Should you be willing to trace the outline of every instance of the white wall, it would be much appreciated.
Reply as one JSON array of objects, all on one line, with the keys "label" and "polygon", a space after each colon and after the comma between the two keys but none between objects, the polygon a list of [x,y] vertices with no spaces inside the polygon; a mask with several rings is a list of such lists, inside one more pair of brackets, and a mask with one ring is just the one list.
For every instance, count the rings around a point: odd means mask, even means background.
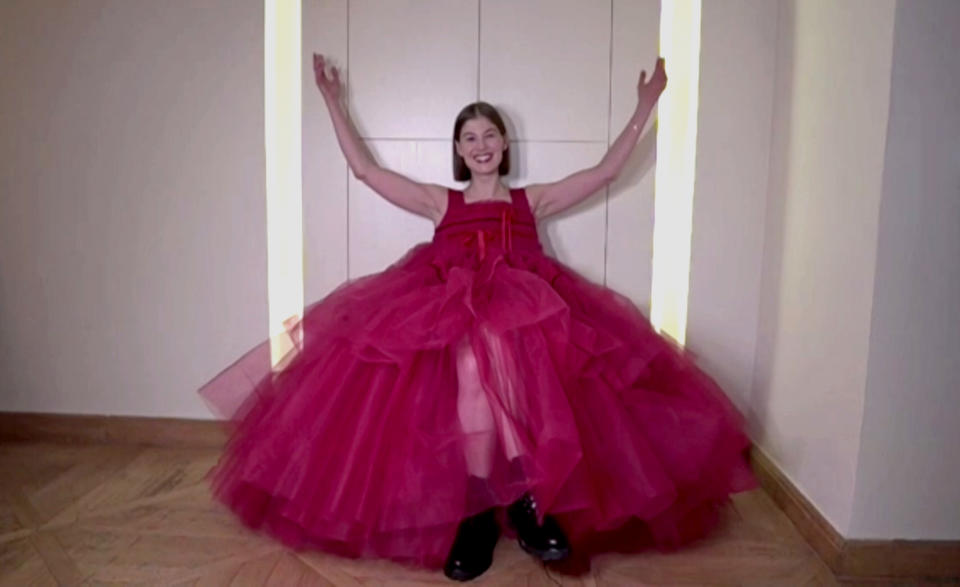
[{"label": "white wall", "polygon": [[[71,4],[19,0],[0,4],[0,73],[5,81],[0,91],[0,179],[0,324],[0,410],[209,417],[194,390],[267,335],[263,132],[263,6],[261,1],[184,3],[96,0]],[[507,0],[309,0],[304,2],[304,204],[306,300],[317,300],[347,278],[379,270],[432,233],[429,223],[390,206],[349,177],[312,78],[310,53],[329,53],[348,72],[350,104],[362,133],[385,164],[416,177],[451,185],[450,136],[454,117],[462,106],[481,97],[506,112],[515,142],[513,184],[556,179],[597,162],[634,107],[639,69],[653,67],[657,44],[659,1],[545,0],[518,3]],[[550,246],[564,260],[599,282],[607,278],[644,305],[649,296],[653,134],[649,134],[607,203],[606,193],[544,228]]]},{"label": "white wall", "polygon": [[302,2],[303,88],[302,103],[303,121],[302,125],[304,272],[304,297],[307,302],[320,299],[348,277],[348,252],[345,244],[348,238],[348,200],[347,187],[348,169],[339,147],[323,101],[315,84],[312,66],[314,53],[339,57],[347,55],[347,0],[308,0]]},{"label": "white wall", "polygon": [[205,416],[206,412],[194,389],[264,336],[266,329],[266,282],[263,131],[263,5],[259,0],[163,3],[147,0],[63,2],[24,0],[4,0],[0,8],[0,268],[0,410],[183,416]]},{"label": "white wall", "polygon": [[856,489],[850,537],[868,538],[960,539],[960,425],[960,310],[960,153],[960,18],[960,4],[953,0],[901,1],[897,4],[889,121],[886,147],[867,382]]},{"label": "white wall", "polygon": [[[606,253],[605,284],[629,297],[648,315],[651,291],[654,207],[654,169],[656,153],[656,132],[651,132],[652,120],[621,175],[608,189],[606,219]],[[608,136],[612,143],[634,112],[637,82],[640,69],[646,69],[649,75],[652,64],[650,56],[658,54],[659,40],[659,0],[615,0],[613,4],[610,113]]]},{"label": "white wall", "polygon": [[[322,49],[348,71],[350,107],[361,134],[383,164],[416,179],[453,186],[450,143],[453,121],[462,107],[478,98],[493,103],[506,115],[514,169],[507,181],[513,185],[555,180],[598,162],[636,104],[636,83],[641,67],[652,67],[656,56],[659,1],[615,2],[608,0],[536,0],[520,3],[509,0],[402,0],[387,3],[371,0],[340,0],[309,4],[306,27],[314,27],[317,35],[305,34],[305,54]],[[395,208],[350,176],[343,187],[338,178],[346,175],[335,142],[310,138],[317,143],[305,146],[308,162],[323,160],[324,171],[305,179],[305,219],[309,258],[319,248],[339,258],[339,251],[346,250],[345,267],[324,261],[318,270],[307,262],[307,300],[314,300],[337,285],[345,274],[352,278],[383,269],[414,244],[432,238],[430,222]],[[613,192],[618,213],[609,214],[605,193],[542,227],[549,247],[559,258],[598,282],[608,277],[643,305],[649,297],[650,249],[652,225],[652,133]],[[315,88],[305,89],[305,111],[310,118],[327,116]],[[331,136],[328,123],[311,121],[308,131]],[[347,217],[347,230],[332,230],[334,220]],[[330,206],[315,203],[332,197]],[[337,194],[347,193],[342,204]]]},{"label": "white wall", "polygon": [[780,13],[772,149],[755,377],[751,400],[751,421],[756,440],[842,534],[850,528],[865,389],[888,104],[895,5],[893,0],[796,0],[783,3]]},{"label": "white wall", "polygon": [[702,367],[712,375],[743,411],[748,411],[759,314],[760,278],[769,169],[778,11],[780,3],[767,0],[708,0],[702,4],[700,93],[687,338],[687,347],[697,356]]}]

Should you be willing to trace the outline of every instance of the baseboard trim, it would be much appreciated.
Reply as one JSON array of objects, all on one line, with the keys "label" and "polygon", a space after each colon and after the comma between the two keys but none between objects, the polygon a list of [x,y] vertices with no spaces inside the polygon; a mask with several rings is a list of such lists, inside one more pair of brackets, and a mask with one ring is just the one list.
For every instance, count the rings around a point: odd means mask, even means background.
[{"label": "baseboard trim", "polygon": [[844,539],[762,450],[754,447],[751,453],[751,463],[763,489],[792,522],[799,532],[840,580],[869,580],[884,581],[895,580],[960,579],[960,541],[868,540]]},{"label": "baseboard trim", "polygon": [[142,417],[0,412],[0,442],[20,441],[89,444],[117,444],[180,448],[217,448],[223,446],[228,435],[225,424],[219,421]]},{"label": "baseboard trim", "polygon": [[[844,539],[825,518],[802,494],[763,451],[755,447],[751,452],[751,462],[762,487],[837,577],[844,580],[893,580],[960,579],[960,541],[854,540]],[[17,441],[92,444],[119,444],[179,448],[221,448],[226,441],[228,432],[224,422],[186,419],[0,412],[0,443]]]}]

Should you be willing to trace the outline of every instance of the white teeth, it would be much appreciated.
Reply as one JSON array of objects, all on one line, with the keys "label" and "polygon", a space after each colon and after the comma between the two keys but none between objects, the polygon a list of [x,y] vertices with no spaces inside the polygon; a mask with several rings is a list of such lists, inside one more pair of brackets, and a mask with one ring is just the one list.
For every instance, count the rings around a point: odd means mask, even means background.
[{"label": "white teeth", "polygon": [[475,160],[478,162],[484,163],[489,161],[492,157],[491,155],[487,155],[485,156],[475,157]]}]

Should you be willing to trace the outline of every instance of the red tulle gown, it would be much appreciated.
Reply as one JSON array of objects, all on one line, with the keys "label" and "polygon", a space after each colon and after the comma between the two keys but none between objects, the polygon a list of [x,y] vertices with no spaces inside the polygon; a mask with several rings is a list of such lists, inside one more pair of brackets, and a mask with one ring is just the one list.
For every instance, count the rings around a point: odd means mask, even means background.
[{"label": "red tulle gown", "polygon": [[568,535],[574,552],[588,552],[600,545],[621,548],[611,536],[663,547],[673,547],[707,532],[728,495],[755,485],[744,455],[748,443],[739,414],[717,386],[673,346],[655,333],[643,315],[624,297],[588,281],[543,253],[524,190],[511,191],[512,202],[464,203],[462,192],[449,191],[449,209],[430,243],[419,245],[386,271],[349,282],[304,312],[300,352],[284,370],[270,375],[267,347],[262,344],[200,390],[209,403],[235,422],[233,435],[212,475],[215,494],[250,527],[262,529],[293,548],[316,548],[350,557],[382,557],[430,567],[442,567],[461,519],[491,507],[508,505],[529,490],[542,513],[554,514]]}]

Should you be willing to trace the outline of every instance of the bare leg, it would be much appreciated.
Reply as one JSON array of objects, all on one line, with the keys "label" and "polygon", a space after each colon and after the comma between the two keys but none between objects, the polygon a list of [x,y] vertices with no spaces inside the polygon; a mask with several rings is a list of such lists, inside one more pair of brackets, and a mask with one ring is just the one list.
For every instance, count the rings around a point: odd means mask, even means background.
[{"label": "bare leg", "polygon": [[503,450],[507,460],[510,461],[526,453],[523,447],[523,438],[518,429],[518,419],[523,412],[522,401],[518,387],[517,369],[514,357],[505,350],[502,339],[490,331],[481,330],[481,335],[489,362],[490,384],[494,389],[495,399],[492,408],[497,429],[503,444]]},{"label": "bare leg", "polygon": [[462,429],[467,437],[465,447],[467,467],[470,475],[481,478],[488,478],[492,470],[494,453],[496,446],[496,429],[490,404],[481,383],[477,361],[469,341],[466,337],[457,345],[456,353],[457,376],[459,385],[457,401],[458,416]]}]

